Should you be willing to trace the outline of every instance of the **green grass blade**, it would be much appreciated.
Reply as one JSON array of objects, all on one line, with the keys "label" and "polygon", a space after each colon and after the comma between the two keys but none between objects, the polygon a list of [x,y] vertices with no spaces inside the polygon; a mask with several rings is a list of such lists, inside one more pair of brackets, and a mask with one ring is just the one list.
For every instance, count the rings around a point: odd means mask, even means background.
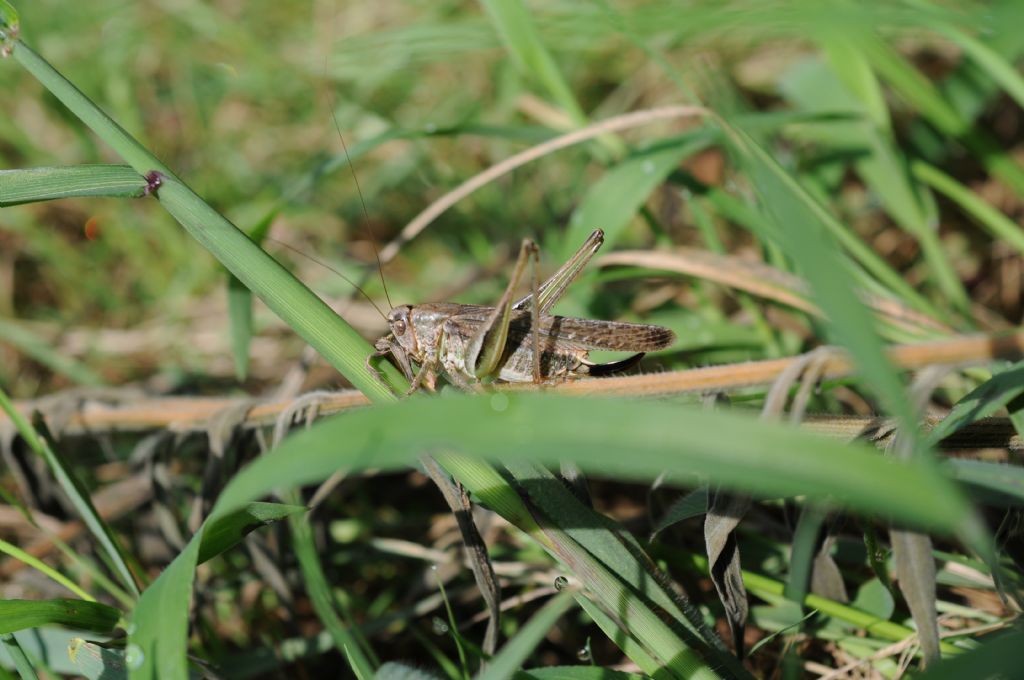
[{"label": "green grass blade", "polygon": [[371,680],[374,676],[374,666],[363,650],[358,641],[349,630],[351,626],[342,621],[336,612],[334,598],[320,563],[313,537],[312,529],[305,517],[293,516],[289,520],[295,551],[303,576],[303,581],[317,615],[331,635],[338,650],[347,660],[353,672],[359,680]]},{"label": "green grass blade", "polygon": [[203,530],[202,525],[183,550],[146,590],[131,614],[126,658],[131,680],[150,680],[154,678],[184,680],[189,677],[186,656],[188,638],[188,613]]},{"label": "green grass blade", "polygon": [[1019,195],[1024,195],[1024,170],[985,133],[972,127],[943,97],[937,88],[890,46],[877,39],[863,40],[862,45],[874,68],[898,93],[924,116],[932,125],[945,134],[960,139],[985,167],[992,174],[1004,182]]},{"label": "green grass blade", "polygon": [[1005,370],[999,372],[989,380],[973,390],[956,403],[948,415],[928,433],[927,442],[933,445],[962,428],[982,418],[988,417],[1008,404],[1024,392],[1024,362],[1020,362]]},{"label": "green grass blade", "polygon": [[[392,392],[366,369],[363,361],[373,350],[359,334],[289,272],[264,252],[248,237],[206,203],[140,144],[41,57],[19,40],[14,49],[14,57],[52,93],[138,172],[148,176],[152,171],[160,172],[162,184],[154,193],[168,212],[228,269],[359,389],[372,398],[383,399],[393,398]],[[385,362],[380,369],[394,386],[402,382],[397,369]]]},{"label": "green grass blade", "polygon": [[[703,474],[729,489],[767,496],[807,495],[870,514],[882,506],[893,520],[945,532],[955,531],[968,515],[968,507],[953,485],[926,467],[885,459],[870,449],[824,439],[792,428],[761,422],[740,414],[710,413],[676,406],[608,399],[576,399],[553,395],[511,394],[500,397],[507,407],[499,413],[492,408],[490,395],[408,400],[322,421],[306,432],[298,433],[239,473],[220,496],[213,517],[237,508],[281,486],[294,486],[326,478],[338,468],[357,469],[369,466],[385,468],[411,464],[421,452],[453,448],[460,453],[500,461],[530,460],[546,464],[573,457],[583,467],[606,475],[651,480],[664,471],[686,475]],[[565,422],[590,422],[585,431],[568,431]],[[632,451],[627,461],[622,458],[622,450]]]},{"label": "green grass blade", "polygon": [[1001,87],[1020,107],[1024,107],[1024,81],[1017,69],[997,52],[981,41],[959,30],[946,26],[942,32],[947,37],[958,45],[968,57],[977,63],[987,75]]},{"label": "green grass blade", "polygon": [[118,610],[100,603],[81,600],[61,599],[51,600],[0,600],[0,633],[12,633],[20,630],[52,624],[57,624],[97,633],[109,633],[119,621],[121,614]]},{"label": "green grass blade", "polygon": [[80,385],[97,387],[106,385],[104,380],[87,366],[53,349],[52,343],[39,337],[34,333],[15,321],[0,318],[0,339],[9,343],[25,354],[58,374],[63,375]]},{"label": "green grass blade", "polygon": [[10,170],[0,170],[0,208],[34,202],[76,197],[97,197],[138,198],[144,196],[147,188],[147,179],[127,165],[79,165],[77,166],[50,167]]},{"label": "green grass blade", "polygon": [[75,583],[55,569],[41,560],[12,544],[0,539],[0,551],[18,560],[35,569],[66,588],[82,600],[95,601],[93,597]]},{"label": "green grass blade", "polygon": [[549,93],[557,104],[565,110],[577,126],[584,126],[588,121],[573,92],[562,75],[554,59],[543,42],[533,22],[530,11],[521,0],[482,0],[482,4],[514,60],[523,71],[538,81]]},{"label": "green grass blade", "polygon": [[228,550],[242,540],[246,535],[263,526],[269,525],[295,514],[305,512],[306,508],[302,506],[260,502],[252,502],[222,517],[208,526],[204,531],[198,555],[198,563],[202,563]]},{"label": "green grass blade", "polygon": [[[36,674],[31,661],[16,639],[13,634],[1,634],[0,639],[19,676],[23,680],[37,680],[38,676]],[[0,673],[5,677],[12,677],[2,667],[0,667]]]},{"label": "green grass blade", "polygon": [[89,494],[78,480],[71,473],[45,439],[41,437],[23,416],[15,408],[4,391],[0,388],[0,407],[5,411],[19,433],[31,449],[45,461],[57,482],[72,503],[81,518],[98,542],[111,566],[129,592],[135,597],[139,597],[139,590],[121,547],[110,528],[97,512],[91,501]]},{"label": "green grass blade", "polygon": [[600,179],[589,187],[585,196],[571,217],[558,262],[564,262],[595,228],[604,229],[606,245],[614,244],[650,195],[683,160],[705,148],[712,142],[713,136],[709,130],[702,130],[671,144],[638,152],[606,171]]},{"label": "green grass blade", "polygon": [[[232,351],[235,367],[236,378],[241,382],[245,380],[248,374],[249,362],[249,350],[253,333],[252,292],[236,277],[228,273],[227,289],[228,310]],[[251,239],[257,244],[262,244],[273,221],[280,211],[275,209],[270,211],[248,232]]]},{"label": "green grass blade", "polygon": [[1018,503],[1024,502],[1024,468],[1016,466],[968,459],[950,459],[944,463],[951,477],[959,481],[999,493],[1012,498],[1016,498]]},{"label": "green grass blade", "polygon": [[519,672],[514,675],[514,680],[643,680],[644,676],[637,674],[614,670],[607,667],[579,665],[581,666],[570,666],[535,668]]},{"label": "green grass blade", "polygon": [[478,680],[503,680],[513,677],[515,673],[540,643],[554,625],[574,603],[572,592],[563,592],[552,599],[524,625],[513,638],[509,640],[495,656],[484,671],[477,675]]},{"label": "green grass blade", "polygon": [[914,176],[951,200],[973,218],[994,237],[1005,241],[1024,255],[1024,229],[962,184],[933,166],[917,160],[911,167]]},{"label": "green grass blade", "polygon": [[887,411],[897,416],[910,429],[916,428],[916,416],[904,396],[906,392],[896,372],[885,357],[883,345],[875,329],[875,324],[870,313],[857,299],[852,278],[843,264],[832,236],[841,225],[829,226],[835,220],[773,159],[749,135],[736,130],[737,150],[765,208],[774,219],[779,241],[785,251],[794,261],[813,292],[816,303],[829,317],[830,341],[848,347],[864,381],[881,400]]}]

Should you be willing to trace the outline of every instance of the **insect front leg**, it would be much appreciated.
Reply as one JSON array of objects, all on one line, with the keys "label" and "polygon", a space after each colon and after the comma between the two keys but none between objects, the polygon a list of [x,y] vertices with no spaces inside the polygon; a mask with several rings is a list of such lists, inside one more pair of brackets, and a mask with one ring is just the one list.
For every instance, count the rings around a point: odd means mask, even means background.
[{"label": "insect front leg", "polygon": [[[525,268],[532,256],[534,268],[533,286],[536,290],[536,270],[540,251],[531,239],[524,239],[509,284],[493,311],[468,342],[464,362],[466,373],[480,379],[493,375],[497,370],[506,346],[513,305],[512,297],[522,278]],[[537,304],[531,307],[534,351],[534,380],[540,382],[539,334],[539,310]]]}]

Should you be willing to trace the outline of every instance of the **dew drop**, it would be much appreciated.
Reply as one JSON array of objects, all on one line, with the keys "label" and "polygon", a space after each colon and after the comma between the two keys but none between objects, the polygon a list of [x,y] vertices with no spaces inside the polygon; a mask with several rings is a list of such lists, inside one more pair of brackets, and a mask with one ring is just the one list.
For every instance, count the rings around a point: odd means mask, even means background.
[{"label": "dew drop", "polygon": [[565,588],[569,585],[569,580],[564,576],[559,575],[554,581],[554,588],[559,591],[563,590]]},{"label": "dew drop", "polygon": [[434,564],[433,563],[430,567],[431,570],[435,572],[438,570],[438,565]]},{"label": "dew drop", "polygon": [[449,626],[442,618],[435,616],[432,620],[432,628],[435,635],[441,636],[446,634],[449,630]]},{"label": "dew drop", "polygon": [[649,160],[642,163],[642,169],[645,174],[651,174],[655,171],[655,167],[653,162]]},{"label": "dew drop", "polygon": [[437,128],[436,124],[432,123],[428,123],[424,125],[424,131],[428,134],[432,134],[436,132]]},{"label": "dew drop", "polygon": [[125,650],[125,662],[129,669],[135,670],[140,669],[144,662],[144,654],[142,648],[136,644],[129,644]]},{"label": "dew drop", "polygon": [[591,660],[591,653],[588,647],[581,647],[577,652],[576,657],[577,655],[578,660],[585,662]]},{"label": "dew drop", "polygon": [[134,621],[130,621],[125,628],[127,634],[130,636],[135,634],[137,630],[137,625]]}]

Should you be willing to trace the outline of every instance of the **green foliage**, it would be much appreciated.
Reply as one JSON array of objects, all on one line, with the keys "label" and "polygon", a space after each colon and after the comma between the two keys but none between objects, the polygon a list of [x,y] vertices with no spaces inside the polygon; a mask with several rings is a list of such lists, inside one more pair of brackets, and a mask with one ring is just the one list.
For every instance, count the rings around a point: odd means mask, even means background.
[{"label": "green foliage", "polygon": [[[946,381],[932,403],[953,408],[929,436],[917,435],[917,403],[887,357],[878,322],[862,301],[869,294],[957,333],[1019,321],[1019,295],[992,293],[1002,245],[1024,253],[1024,231],[1007,213],[1020,209],[1024,178],[997,103],[1024,103],[1020,3],[802,3],[587,3],[375,6],[352,2],[334,12],[315,2],[314,17],[277,3],[258,3],[244,12],[197,2],[171,10],[146,4],[23,2],[22,17],[0,0],[0,89],[6,93],[0,124],[0,235],[14,290],[0,298],[0,339],[17,351],[0,378],[20,398],[55,389],[146,379],[181,392],[234,379],[255,394],[277,385],[294,347],[272,355],[276,373],[254,371],[255,342],[274,322],[251,293],[377,405],[321,423],[239,469],[233,454],[216,463],[176,448],[174,482],[153,496],[171,562],[139,595],[134,573],[143,553],[131,519],[110,528],[90,498],[107,463],[131,460],[118,442],[115,461],[60,454],[3,400],[9,416],[88,528],[96,550],[136,601],[123,651],[80,639],[58,673],[186,678],[189,654],[230,666],[231,655],[268,651],[263,670],[336,651],[360,677],[435,677],[431,670],[377,661],[370,643],[418,619],[400,606],[394,565],[363,567],[369,548],[327,539],[294,490],[285,505],[259,500],[347,472],[405,469],[430,452],[478,501],[510,522],[501,546],[524,564],[558,565],[567,575],[581,613],[644,672],[655,677],[747,677],[707,625],[716,612],[681,599],[646,553],[689,528],[708,487],[753,495],[772,518],[770,537],[741,525],[746,588],[774,609],[760,621],[767,639],[751,662],[759,675],[777,672],[770,656],[799,633],[810,646],[825,640],[860,658],[907,636],[905,602],[865,567],[884,564],[884,554],[846,561],[840,577],[860,586],[852,606],[808,592],[821,533],[836,511],[855,513],[871,538],[883,522],[934,533],[989,558],[980,509],[1019,511],[1024,486],[1019,468],[962,459],[933,464],[940,441],[1004,409],[1021,430],[1020,365],[958,375]],[[684,130],[673,123],[598,137],[586,147],[547,156],[462,201],[404,248],[386,270],[397,302],[435,300],[459,280],[476,282],[459,299],[492,304],[503,279],[478,273],[501,262],[492,245],[537,237],[551,266],[596,226],[606,229],[610,246],[703,243],[714,252],[755,252],[776,269],[803,277],[824,320],[802,315],[749,297],[739,303],[707,283],[640,294],[637,269],[581,283],[576,312],[607,318],[650,314],[686,336],[658,360],[671,369],[797,353],[829,340],[846,348],[859,368],[856,377],[807,397],[815,410],[840,411],[857,400],[897,418],[916,455],[906,461],[734,412],[699,411],[688,404],[511,394],[394,400],[408,385],[389,364],[382,384],[365,367],[369,337],[382,329],[347,309],[341,318],[259,246],[271,230],[359,280],[375,300],[384,297],[375,276],[353,274],[371,259],[365,241],[390,238],[434,197],[525,146],[629,110],[679,102],[705,105],[713,115]],[[650,546],[578,501],[543,466],[570,460],[601,477],[699,489],[662,513]],[[619,678],[602,665],[529,670],[547,634],[572,603],[564,593],[534,615],[514,610],[504,650],[490,661],[459,631],[462,674],[488,662],[480,677]],[[38,599],[0,601],[0,619],[15,630],[58,624],[109,634],[120,614],[105,604]],[[65,332],[138,323],[156,319],[161,346],[109,352],[101,341],[60,345]],[[227,343],[211,356],[233,355],[233,375],[217,367],[187,321],[223,280],[229,271],[227,303],[213,314]],[[327,504],[369,534],[398,514],[411,524],[429,513],[364,498]],[[928,672],[927,677],[959,677],[975,662],[1012,670],[1014,633]],[[272,540],[288,578],[258,560],[262,543],[229,553],[253,528],[288,518],[291,533]],[[352,146],[370,217],[365,217],[337,146],[332,114]],[[8,635],[5,658],[26,678],[45,654]],[[221,626],[216,599],[246,603],[246,627]],[[792,536],[783,536],[779,499],[799,498],[804,510]],[[701,578],[700,557],[666,553],[668,566]],[[190,537],[182,531],[185,502],[202,485],[201,497]],[[289,611],[288,630],[325,629],[321,638],[288,638],[274,612]],[[276,592],[246,601],[244,582],[256,574]],[[982,615],[964,604],[939,601],[973,621]],[[289,598],[296,582],[309,596],[305,611]],[[77,236],[81,224],[101,224],[98,240]],[[935,53],[946,68],[937,77],[923,63]],[[452,651],[427,640],[421,645],[443,660]],[[762,403],[763,391],[737,393],[737,401]],[[964,645],[946,640],[941,653],[955,656]],[[348,283],[317,284],[348,296]],[[78,571],[83,594],[94,584]]]}]

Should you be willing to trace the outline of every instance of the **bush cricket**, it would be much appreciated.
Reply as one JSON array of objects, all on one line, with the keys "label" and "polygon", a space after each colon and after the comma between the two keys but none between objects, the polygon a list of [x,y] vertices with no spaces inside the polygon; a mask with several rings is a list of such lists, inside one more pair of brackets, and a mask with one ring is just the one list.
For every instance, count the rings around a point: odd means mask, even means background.
[{"label": "bush cricket", "polygon": [[[423,387],[433,392],[440,374],[457,387],[473,390],[486,380],[550,384],[585,376],[606,375],[633,367],[646,352],[665,348],[675,340],[673,332],[660,326],[556,316],[548,313],[602,245],[604,232],[596,229],[568,261],[542,284],[537,285],[538,248],[532,240],[523,241],[509,284],[495,307],[442,302],[395,306],[386,317],[392,332],[375,342],[376,353],[367,358],[368,369],[373,358],[390,355],[412,385],[410,392]],[[592,363],[587,358],[590,350],[635,351],[630,358],[603,364]],[[532,291],[514,303],[513,296],[532,258]],[[414,375],[413,364],[420,366]]]}]

